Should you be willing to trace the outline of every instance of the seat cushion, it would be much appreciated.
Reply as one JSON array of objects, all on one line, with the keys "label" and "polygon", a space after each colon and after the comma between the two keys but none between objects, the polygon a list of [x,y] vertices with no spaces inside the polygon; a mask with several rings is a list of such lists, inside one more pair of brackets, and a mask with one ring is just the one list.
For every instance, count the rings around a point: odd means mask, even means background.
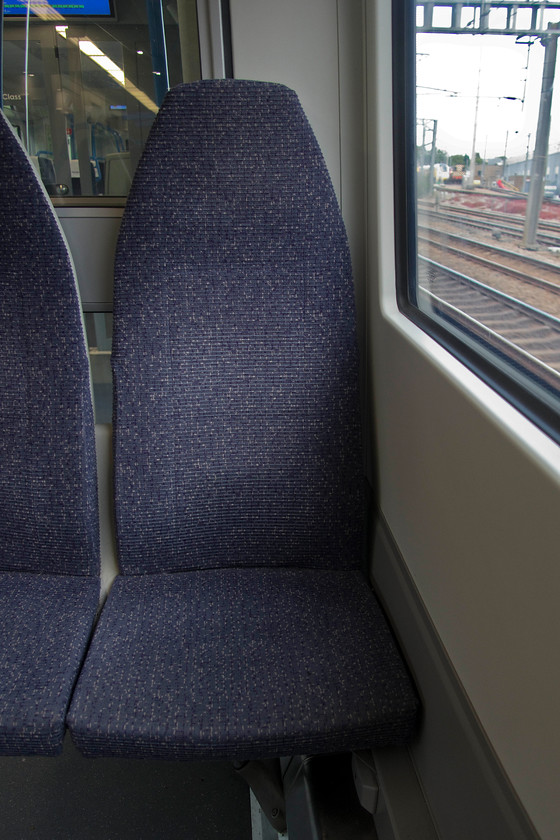
[{"label": "seat cushion", "polygon": [[78,670],[84,655],[97,607],[99,595],[99,581],[93,578],[5,572],[0,574],[0,754],[55,755],[61,751],[65,728],[65,715]]},{"label": "seat cushion", "polygon": [[69,710],[68,723],[75,743],[86,756],[247,759],[302,753],[318,753],[406,742],[413,730],[418,708],[416,695],[381,611],[362,574],[353,571],[231,568],[118,578],[101,617]]}]

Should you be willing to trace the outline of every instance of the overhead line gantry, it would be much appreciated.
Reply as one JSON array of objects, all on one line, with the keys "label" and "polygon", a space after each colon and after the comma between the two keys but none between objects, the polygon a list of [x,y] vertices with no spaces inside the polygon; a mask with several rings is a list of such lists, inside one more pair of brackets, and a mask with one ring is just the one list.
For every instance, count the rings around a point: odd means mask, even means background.
[{"label": "overhead line gantry", "polygon": [[[516,2],[509,0],[495,0],[491,3],[484,0],[469,2],[462,0],[421,0],[415,5],[424,12],[417,21],[417,31],[425,33],[469,34],[484,34],[543,37],[548,34],[548,23],[560,19],[560,2],[534,2],[534,0],[520,0]],[[437,14],[434,24],[434,10],[450,10],[445,17],[449,20],[449,25],[441,25],[441,13]]]}]

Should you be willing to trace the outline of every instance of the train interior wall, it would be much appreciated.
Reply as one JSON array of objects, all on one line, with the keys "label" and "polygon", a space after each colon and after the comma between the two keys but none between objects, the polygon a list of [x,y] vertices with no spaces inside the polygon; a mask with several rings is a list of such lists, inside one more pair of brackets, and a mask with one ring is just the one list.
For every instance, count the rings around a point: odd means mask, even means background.
[{"label": "train interior wall", "polygon": [[[378,503],[371,561],[372,575],[408,657],[425,704],[423,729],[410,754],[442,840],[488,840],[537,837],[552,840],[560,836],[558,709],[560,705],[560,681],[553,642],[560,632],[557,510],[560,506],[560,454],[558,447],[403,316],[396,306],[392,169],[390,3],[386,0],[230,0],[234,76],[282,82],[297,90],[325,154],[348,228],[354,265],[359,333],[363,356],[364,408],[370,475]],[[121,211],[114,208],[59,208],[59,214],[73,250],[83,294],[91,300],[105,300],[110,288],[108,273]],[[96,241],[96,259],[86,258],[90,242]]]},{"label": "train interior wall", "polygon": [[[492,784],[486,761],[481,762],[479,782],[484,775],[490,805],[503,802],[502,815],[507,818],[500,830],[476,825],[476,812],[484,808],[484,798],[466,783],[461,810],[475,820],[470,833],[453,813],[453,796],[444,779],[457,789],[463,771],[461,754],[438,762],[437,738],[443,734],[435,707],[426,704],[426,739],[414,749],[415,759],[438,814],[444,837],[518,837],[532,831],[515,806],[522,806],[540,837],[551,839],[560,835],[560,812],[557,794],[560,749],[556,712],[560,698],[560,675],[553,658],[560,629],[557,509],[560,502],[560,453],[558,446],[400,314],[395,302],[391,166],[390,92],[384,78],[390,62],[389,3],[368,3],[368,43],[374,50],[368,65],[370,181],[370,242],[368,332],[371,339],[370,383],[375,405],[375,437],[380,508],[404,561],[407,577],[419,597],[473,723],[471,746],[491,756]],[[510,787],[507,808],[503,797],[505,780]]]}]

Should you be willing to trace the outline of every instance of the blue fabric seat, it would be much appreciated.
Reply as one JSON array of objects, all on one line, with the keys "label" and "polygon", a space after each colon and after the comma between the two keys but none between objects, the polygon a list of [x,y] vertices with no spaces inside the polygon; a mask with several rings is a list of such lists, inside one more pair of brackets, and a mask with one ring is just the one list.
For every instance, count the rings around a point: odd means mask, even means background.
[{"label": "blue fabric seat", "polygon": [[337,202],[319,147],[294,92],[280,85],[227,80],[182,85],[169,92],[153,127],[135,177],[122,224],[115,267],[114,377],[115,495],[118,549],[122,573],[109,595],[74,695],[68,719],[74,741],[84,754],[146,757],[246,759],[403,743],[412,736],[419,708],[416,693],[377,601],[362,574],[365,506],[360,433],[353,286],[346,238]]},{"label": "blue fabric seat", "polygon": [[115,583],[71,710],[73,735],[83,754],[184,759],[251,759],[312,752],[321,753],[402,742],[410,734],[413,716],[410,684],[382,614],[371,602],[371,593],[361,573],[311,569],[231,568],[196,570],[187,573],[123,576]]},{"label": "blue fabric seat", "polygon": [[99,600],[99,549],[94,431],[88,362],[74,271],[68,249],[47,196],[27,156],[3,114],[0,114],[0,313],[2,344],[0,359],[0,707],[0,754],[55,754],[61,751],[69,700],[90,635]]}]

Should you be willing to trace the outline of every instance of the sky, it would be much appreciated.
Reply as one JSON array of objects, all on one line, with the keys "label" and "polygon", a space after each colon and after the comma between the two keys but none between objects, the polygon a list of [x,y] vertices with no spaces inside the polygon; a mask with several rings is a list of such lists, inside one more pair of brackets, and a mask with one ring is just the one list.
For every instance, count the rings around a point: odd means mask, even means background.
[{"label": "sky", "polygon": [[[476,151],[487,160],[507,153],[508,159],[525,157],[530,134],[530,155],[534,147],[541,91],[543,64],[545,50],[540,41],[532,38],[532,47],[516,42],[516,36],[421,34],[417,35],[417,118],[438,121],[436,146],[450,154],[471,154],[474,130],[478,83],[480,74],[476,138]],[[549,152],[560,151],[560,52],[559,48],[552,106],[552,119]],[[517,97],[513,101],[502,97]]]}]

